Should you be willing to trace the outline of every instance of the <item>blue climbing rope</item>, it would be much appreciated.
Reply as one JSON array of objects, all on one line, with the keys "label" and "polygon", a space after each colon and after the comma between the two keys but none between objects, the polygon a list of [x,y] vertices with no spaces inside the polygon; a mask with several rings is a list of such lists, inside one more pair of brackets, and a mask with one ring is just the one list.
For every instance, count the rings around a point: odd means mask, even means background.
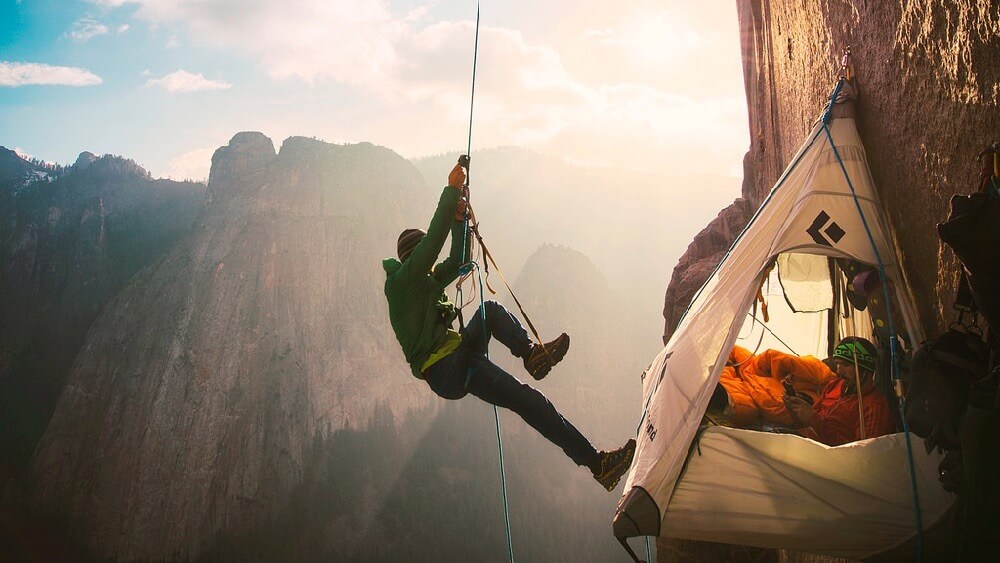
[{"label": "blue climbing rope", "polygon": [[[502,438],[499,414],[497,406],[493,405],[496,429],[499,463],[504,511],[507,544],[510,563],[514,562],[508,500],[505,471]],[[488,342],[488,333],[486,321],[486,316],[482,270],[477,267],[477,273],[479,280],[480,308],[481,322],[483,329],[484,342]],[[489,358],[488,343],[485,352],[487,359]]]},{"label": "blue climbing rope", "polygon": [[[854,187],[828,126],[833,105],[846,79],[842,78],[837,83],[823,119],[823,129],[847,183],[876,259],[888,318],[891,362],[891,373],[896,389],[898,389],[900,380],[897,335],[894,324],[892,307],[888,291],[887,278],[883,261]],[[902,422],[907,452],[915,516],[918,561],[923,561],[923,547],[922,518],[910,432],[905,415],[905,396],[899,396],[898,406]]]},{"label": "blue climbing rope", "polygon": [[[474,45],[474,53],[471,88],[470,99],[470,112],[467,142],[466,158],[469,159],[466,168],[466,180],[464,186],[467,190],[470,183],[471,169],[471,145],[476,74],[478,54],[478,42],[480,15],[480,8],[477,1],[477,12]],[[463,263],[469,258],[465,255],[468,243],[469,214],[466,213],[464,224],[462,247],[462,251]]]},{"label": "blue climbing rope", "polygon": [[[464,275],[475,269],[479,278],[480,312],[484,340],[487,344],[485,355],[489,359],[488,344],[488,332],[484,297],[482,271],[476,262],[468,260],[467,256],[470,214],[467,210],[464,222],[462,249],[462,256],[464,264],[460,270],[460,274]],[[498,452],[507,545],[509,561],[514,563],[514,559],[504,461],[501,429],[498,408],[493,404],[497,437]],[[464,188],[468,188],[471,174],[471,145],[478,47],[478,42],[480,18],[480,6],[477,1],[477,9],[474,48],[467,148],[465,155],[469,159],[466,163],[467,176]],[[467,389],[474,372],[470,366],[467,370],[465,386]],[[463,307],[461,280],[458,286],[458,306]]]},{"label": "blue climbing rope", "polygon": [[[501,428],[498,408],[493,404],[497,437],[499,463],[506,534],[509,562],[514,562],[507,490]],[[468,271],[476,269],[479,280],[480,305],[478,309],[483,330],[483,338],[486,343],[485,358],[489,359],[488,340],[489,336],[486,322],[485,297],[484,298],[482,271],[476,261],[470,261],[462,267]],[[473,375],[473,367],[468,367],[464,388],[467,390]]]}]

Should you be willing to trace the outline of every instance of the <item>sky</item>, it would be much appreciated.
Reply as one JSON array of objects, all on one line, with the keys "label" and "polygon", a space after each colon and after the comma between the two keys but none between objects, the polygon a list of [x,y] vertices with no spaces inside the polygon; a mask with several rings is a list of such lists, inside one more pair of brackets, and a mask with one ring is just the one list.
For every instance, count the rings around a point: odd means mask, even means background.
[{"label": "sky", "polygon": [[[43,160],[69,165],[81,151],[117,154],[134,159],[157,177],[206,180],[212,153],[241,130],[261,131],[279,145],[287,136],[306,136],[337,143],[373,142],[412,158],[465,149],[467,145],[477,3],[465,0],[0,0],[0,145]],[[534,1],[481,1],[471,150],[514,144],[585,166],[607,166],[678,175],[714,172],[739,178],[749,141],[735,0],[629,0],[625,2]]]}]

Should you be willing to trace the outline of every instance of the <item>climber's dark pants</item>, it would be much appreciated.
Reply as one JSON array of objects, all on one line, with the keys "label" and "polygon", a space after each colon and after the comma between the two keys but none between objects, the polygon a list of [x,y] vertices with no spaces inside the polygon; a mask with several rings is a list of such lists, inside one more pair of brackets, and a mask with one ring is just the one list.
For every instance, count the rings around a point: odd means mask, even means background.
[{"label": "climber's dark pants", "polygon": [[578,465],[591,466],[599,456],[595,448],[577,429],[562,416],[542,393],[509,374],[491,362],[485,355],[490,340],[494,337],[508,348],[514,356],[521,358],[528,354],[531,342],[519,321],[501,305],[493,301],[486,301],[483,306],[486,313],[485,332],[482,313],[479,309],[462,332],[462,343],[456,351],[430,366],[424,374],[424,378],[435,393],[446,399],[459,399],[470,393],[487,402],[513,411],[548,440],[559,447]]}]

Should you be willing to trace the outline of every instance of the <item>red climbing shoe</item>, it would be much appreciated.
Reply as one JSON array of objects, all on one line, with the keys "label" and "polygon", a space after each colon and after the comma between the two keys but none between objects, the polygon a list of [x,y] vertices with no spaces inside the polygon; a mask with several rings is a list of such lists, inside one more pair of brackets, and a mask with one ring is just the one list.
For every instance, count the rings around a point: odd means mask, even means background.
[{"label": "red climbing shoe", "polygon": [[563,359],[569,348],[570,340],[568,334],[562,333],[555,339],[543,345],[532,343],[529,353],[525,357],[523,361],[525,368],[532,377],[536,380],[541,380],[547,375],[554,365]]},{"label": "red climbing shoe", "polygon": [[631,465],[635,451],[636,443],[634,439],[629,439],[624,446],[616,450],[599,452],[599,458],[594,467],[591,467],[595,479],[609,491],[612,491],[616,486],[621,478]]}]

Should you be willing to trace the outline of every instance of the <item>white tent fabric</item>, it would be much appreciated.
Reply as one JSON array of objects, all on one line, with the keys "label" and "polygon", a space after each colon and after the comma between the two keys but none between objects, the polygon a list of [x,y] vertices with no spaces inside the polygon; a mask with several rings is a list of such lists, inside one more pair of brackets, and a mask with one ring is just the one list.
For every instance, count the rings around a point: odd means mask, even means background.
[{"label": "white tent fabric", "polygon": [[[801,550],[860,560],[893,547],[914,535],[914,517],[903,434],[898,434],[832,447],[796,436],[712,426],[703,433],[682,478],[677,484],[662,525],[666,536],[717,542],[738,544]],[[934,521],[951,506],[951,495],[932,493],[941,489],[937,479],[937,456],[921,456],[917,474],[923,514]],[[746,507],[754,507],[765,515],[759,517]]]},{"label": "white tent fabric", "polygon": [[[913,344],[922,340],[887,224],[881,210],[853,117],[835,117],[826,125],[819,121],[800,150],[722,262],[695,297],[672,337],[643,376],[643,415],[638,429],[637,450],[613,524],[615,536],[659,535],[767,547],[789,547],[833,555],[863,556],[892,548],[915,535],[914,510],[905,443],[900,434],[832,448],[792,435],[764,435],[747,430],[711,429],[700,437],[702,456],[694,455],[685,471],[685,464],[702,416],[768,266],[780,254],[791,253],[849,258],[870,265],[879,264],[861,214],[878,250],[897,312],[904,322],[898,329]],[[953,499],[932,479],[938,460],[919,447],[914,449],[924,527],[936,522]],[[832,529],[850,529],[851,535],[831,541]],[[843,169],[829,140],[833,138]]]}]

